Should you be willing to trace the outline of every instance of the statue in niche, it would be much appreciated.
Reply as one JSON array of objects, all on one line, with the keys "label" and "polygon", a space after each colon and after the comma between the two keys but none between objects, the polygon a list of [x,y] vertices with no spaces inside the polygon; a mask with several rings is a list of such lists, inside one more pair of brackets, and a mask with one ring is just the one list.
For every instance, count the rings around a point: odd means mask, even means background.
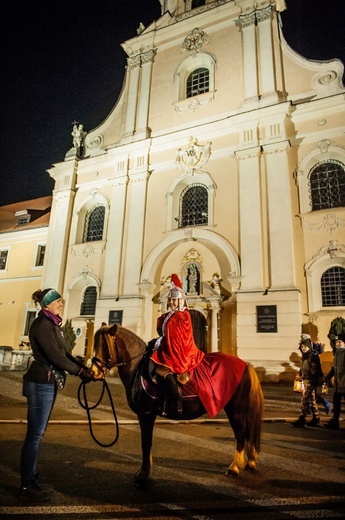
[{"label": "statue in niche", "polygon": [[200,277],[198,269],[196,265],[194,264],[189,264],[186,271],[187,293],[198,293],[199,285],[199,277]]}]

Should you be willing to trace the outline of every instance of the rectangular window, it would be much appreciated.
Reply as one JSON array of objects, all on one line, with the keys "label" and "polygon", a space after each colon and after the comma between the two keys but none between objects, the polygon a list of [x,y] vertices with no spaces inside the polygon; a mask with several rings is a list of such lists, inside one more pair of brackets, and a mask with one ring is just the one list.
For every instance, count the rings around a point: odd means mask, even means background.
[{"label": "rectangular window", "polygon": [[5,270],[6,268],[7,261],[8,255],[8,250],[1,250],[0,253],[0,270]]},{"label": "rectangular window", "polygon": [[45,253],[46,247],[45,245],[38,245],[37,251],[36,258],[35,266],[43,266]]},{"label": "rectangular window", "polygon": [[28,336],[30,328],[36,316],[36,311],[27,311],[25,322],[24,332],[24,336]]}]

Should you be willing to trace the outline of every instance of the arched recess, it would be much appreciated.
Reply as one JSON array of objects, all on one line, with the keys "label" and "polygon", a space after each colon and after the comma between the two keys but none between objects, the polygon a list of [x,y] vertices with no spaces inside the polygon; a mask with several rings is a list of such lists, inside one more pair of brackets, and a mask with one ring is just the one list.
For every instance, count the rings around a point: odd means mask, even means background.
[{"label": "arched recess", "polygon": [[160,264],[177,245],[182,242],[188,240],[199,241],[204,244],[216,255],[222,270],[221,277],[225,279],[230,272],[235,276],[240,276],[240,265],[238,256],[233,247],[222,237],[213,231],[195,227],[180,229],[173,231],[151,250],[143,265],[141,276],[141,283],[152,283],[159,282],[159,280],[155,280],[156,274]]},{"label": "arched recess", "polygon": [[186,187],[195,184],[201,184],[208,190],[208,226],[213,226],[214,203],[215,195],[217,187],[210,174],[206,172],[202,172],[194,171],[193,174],[187,174],[185,173],[175,179],[170,186],[167,195],[167,218],[166,227],[168,231],[173,230],[178,228],[180,198],[181,194]]},{"label": "arched recess", "polygon": [[66,303],[68,307],[68,315],[70,316],[79,317],[82,299],[82,296],[86,288],[92,286],[96,287],[98,296],[100,290],[101,284],[99,278],[88,268],[84,268],[73,278],[68,286],[67,290],[68,300]]},{"label": "arched recess", "polygon": [[[329,310],[330,307],[323,307],[321,285],[321,277],[327,270],[333,267],[338,267],[345,268],[345,245],[333,244],[334,249],[332,249],[332,241],[328,246],[322,247],[315,256],[305,264],[305,269],[307,284],[308,296],[309,312],[317,312],[323,309]],[[344,307],[331,307],[340,310]],[[336,256],[331,256],[336,252]]]},{"label": "arched recess", "polygon": [[[176,111],[183,112],[188,109],[193,111],[202,106],[204,106],[214,99],[215,91],[215,73],[216,59],[209,53],[199,52],[194,56],[190,56],[181,63],[176,70],[174,76],[174,105]],[[191,73],[199,69],[208,69],[208,90],[191,97],[187,97],[187,80]]]},{"label": "arched recess", "polygon": [[97,190],[91,193],[84,198],[83,201],[79,204],[73,217],[73,226],[71,232],[71,237],[75,236],[74,237],[74,244],[81,244],[83,241],[83,236],[85,225],[85,221],[89,210],[95,206],[100,205],[105,207],[104,223],[103,236],[103,241],[106,237],[107,233],[107,226],[109,214],[109,202],[108,198]]},{"label": "arched recess", "polygon": [[[312,211],[312,205],[310,193],[309,179],[309,175],[312,169],[319,163],[327,161],[338,161],[345,165],[345,148],[336,145],[329,140],[325,139],[317,143],[314,149],[307,153],[300,163],[296,175],[298,187],[300,211],[302,215]],[[328,209],[319,211],[329,211]]]}]

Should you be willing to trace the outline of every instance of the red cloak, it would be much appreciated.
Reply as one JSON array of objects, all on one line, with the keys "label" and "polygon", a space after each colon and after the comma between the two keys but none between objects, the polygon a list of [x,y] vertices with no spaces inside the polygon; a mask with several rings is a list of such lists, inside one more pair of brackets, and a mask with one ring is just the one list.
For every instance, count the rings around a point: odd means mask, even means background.
[{"label": "red cloak", "polygon": [[[186,309],[171,313],[167,313],[158,319],[157,327],[158,333],[163,333],[160,344],[157,350],[153,352],[151,358],[156,364],[168,366],[173,373],[180,374],[187,372],[199,365],[205,355],[196,345],[194,341],[193,334],[192,323],[189,311]],[[167,321],[163,324],[167,318]]]}]

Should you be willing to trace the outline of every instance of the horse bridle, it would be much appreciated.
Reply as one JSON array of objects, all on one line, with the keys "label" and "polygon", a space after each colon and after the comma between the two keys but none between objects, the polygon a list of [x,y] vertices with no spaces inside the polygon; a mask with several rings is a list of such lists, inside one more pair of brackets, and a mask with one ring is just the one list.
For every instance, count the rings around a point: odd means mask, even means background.
[{"label": "horse bridle", "polygon": [[[123,362],[112,363],[110,359],[107,361],[103,361],[100,359],[96,357],[92,357],[91,360],[93,366],[94,364],[101,373],[102,373],[103,377],[113,368],[122,366],[126,365],[126,362],[122,361]],[[119,357],[119,353],[118,348],[116,341],[116,338],[117,337],[113,336],[114,345],[116,354],[116,359],[120,358]],[[104,342],[104,337],[102,334],[102,342]],[[110,355],[108,346],[107,344],[108,354],[109,355]]]},{"label": "horse bridle", "polygon": [[[91,360],[92,365],[95,365],[102,374],[104,378],[108,372],[113,368],[115,368],[128,365],[126,361],[117,362],[112,364],[110,359],[107,361],[103,361],[96,357],[92,357]],[[112,336],[114,343],[115,350],[116,354],[116,359],[119,359],[119,352],[116,340],[116,336]],[[129,362],[141,356],[141,353],[131,358],[130,357]],[[109,355],[109,348],[107,344],[108,353]],[[102,341],[104,341],[104,336],[102,336]]]}]

